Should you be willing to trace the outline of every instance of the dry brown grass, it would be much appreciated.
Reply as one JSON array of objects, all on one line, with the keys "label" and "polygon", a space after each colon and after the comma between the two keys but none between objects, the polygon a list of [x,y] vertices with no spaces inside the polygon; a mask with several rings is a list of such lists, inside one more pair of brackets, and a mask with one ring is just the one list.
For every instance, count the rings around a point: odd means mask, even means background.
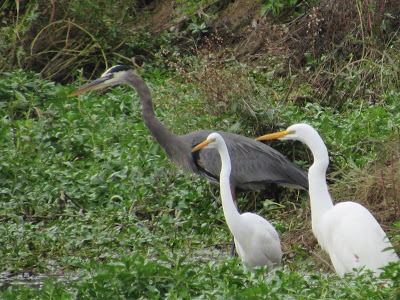
[{"label": "dry brown grass", "polygon": [[[341,0],[328,0],[322,1],[313,6],[303,5],[304,12],[294,19],[288,19],[287,15],[277,18],[268,14],[262,18],[258,13],[261,7],[254,4],[250,5],[247,0],[240,0],[230,4],[220,16],[211,22],[210,28],[223,39],[223,45],[231,49],[231,55],[241,61],[258,65],[268,63],[268,57],[278,56],[283,63],[275,73],[276,77],[287,77],[292,72],[300,75],[294,84],[294,89],[304,81],[312,87],[314,96],[312,101],[317,101],[323,105],[329,105],[334,101],[339,109],[347,98],[367,97],[374,101],[380,101],[379,95],[394,84],[387,78],[392,78],[397,81],[397,65],[392,63],[398,59],[385,52],[388,46],[394,41],[399,29],[400,19],[400,1],[368,0],[353,1]],[[383,69],[393,70],[390,76],[382,76]]]},{"label": "dry brown grass", "polygon": [[256,90],[256,86],[249,76],[249,72],[250,68],[246,65],[237,63],[229,58],[229,52],[223,45],[223,38],[217,35],[212,35],[204,40],[205,41],[201,48],[191,47],[190,51],[196,54],[198,59],[194,60],[186,57],[182,57],[179,53],[175,53],[171,56],[169,51],[165,50],[163,53],[167,57],[166,62],[169,67],[174,69],[189,83],[194,83],[193,86],[212,110],[207,112],[208,114],[219,115],[228,111],[234,112],[237,107],[243,111],[251,112],[254,101],[254,94]]}]

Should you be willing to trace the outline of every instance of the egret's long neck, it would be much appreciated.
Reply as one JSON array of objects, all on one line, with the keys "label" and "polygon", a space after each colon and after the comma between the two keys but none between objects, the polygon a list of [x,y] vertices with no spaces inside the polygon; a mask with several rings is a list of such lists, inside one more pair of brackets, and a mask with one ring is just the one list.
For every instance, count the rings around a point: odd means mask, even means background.
[{"label": "egret's long neck", "polygon": [[307,144],[313,154],[314,158],[314,162],[310,168],[308,173],[309,183],[309,191],[311,206],[311,210],[313,223],[318,222],[322,214],[334,206],[333,205],[332,200],[328,190],[328,187],[326,181],[326,173],[329,163],[329,157],[327,149],[324,143],[317,133],[317,135],[313,140],[313,141]]},{"label": "egret's long neck", "polygon": [[240,225],[237,222],[240,215],[234,203],[231,191],[230,182],[231,166],[231,162],[229,154],[227,147],[224,142],[223,145],[219,145],[218,149],[221,157],[221,161],[220,184],[220,191],[222,200],[222,204],[225,217],[228,225],[234,236],[235,236],[235,228]]},{"label": "egret's long neck", "polygon": [[[159,119],[155,116],[154,112],[152,99],[150,91],[147,85],[143,79],[139,75],[132,71],[132,75],[127,78],[128,83],[135,89],[138,94],[140,98],[141,105],[142,117],[146,126],[157,141],[164,149],[168,156],[174,159],[177,152],[175,151],[179,144],[179,136],[174,134],[166,127],[161,123]],[[188,149],[190,154],[191,149]]]}]

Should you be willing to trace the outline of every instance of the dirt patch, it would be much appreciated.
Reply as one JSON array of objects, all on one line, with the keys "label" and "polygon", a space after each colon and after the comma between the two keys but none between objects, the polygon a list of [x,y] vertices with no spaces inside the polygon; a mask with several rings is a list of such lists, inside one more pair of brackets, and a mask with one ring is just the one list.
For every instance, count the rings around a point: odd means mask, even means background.
[{"label": "dirt patch", "polygon": [[152,3],[145,7],[144,11],[145,11],[144,15],[148,15],[148,17],[143,19],[139,22],[138,26],[145,26],[152,30],[159,31],[165,27],[168,23],[172,21],[174,17],[173,14],[174,5],[175,1],[169,0],[165,0],[163,1],[153,1]]},{"label": "dirt patch", "polygon": [[259,2],[246,0],[239,0],[231,4],[214,19],[210,24],[214,34],[218,36],[220,41],[222,40],[223,48],[229,47],[229,56],[233,52],[236,58],[243,61],[251,61],[271,55],[282,55],[289,49],[282,43],[286,31],[283,27],[278,25],[275,19],[275,22],[268,18],[260,16],[260,12],[262,8],[263,4]]},{"label": "dirt patch", "polygon": [[[398,30],[400,15],[400,1],[395,1],[397,5],[383,1],[375,1],[373,10],[363,3],[357,4],[351,1],[343,0],[325,0],[313,6],[303,5],[297,17],[289,17],[296,8],[292,8],[288,13],[278,17],[272,16],[270,12],[263,16],[259,14],[264,4],[246,0],[239,0],[228,5],[226,9],[221,11],[218,16],[209,22],[210,32],[223,40],[223,47],[219,48],[219,56],[223,50],[227,56],[234,54],[237,60],[249,62],[262,61],[271,56],[279,56],[288,64],[300,69],[312,59],[318,59],[325,54],[325,64],[336,66],[339,70],[346,62],[350,54],[356,59],[375,55],[374,48],[379,48],[379,44],[391,39],[393,33]],[[336,82],[331,81],[322,74],[316,74],[315,78],[311,79],[315,87],[328,92],[335,86]],[[376,43],[375,47],[366,47],[366,43]]]}]

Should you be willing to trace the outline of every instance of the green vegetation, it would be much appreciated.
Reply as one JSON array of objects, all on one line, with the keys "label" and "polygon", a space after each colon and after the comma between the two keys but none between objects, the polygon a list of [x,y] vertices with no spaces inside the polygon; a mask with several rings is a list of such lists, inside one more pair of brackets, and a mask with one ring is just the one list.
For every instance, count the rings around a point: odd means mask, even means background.
[{"label": "green vegetation", "polygon": [[[157,117],[174,132],[182,134],[199,129],[215,128],[253,137],[286,127],[294,122],[307,122],[319,130],[330,152],[331,160],[328,177],[333,198],[337,201],[348,199],[360,202],[372,211],[389,236],[400,254],[400,199],[398,194],[399,162],[400,93],[397,63],[400,49],[395,20],[400,8],[378,1],[366,9],[366,1],[357,1],[351,6],[344,0],[331,7],[334,18],[326,12],[328,8],[297,1],[224,2],[220,1],[175,1],[177,6],[153,1],[72,1],[5,1],[0,7],[0,71],[0,253],[0,298],[5,299],[261,299],[397,299],[400,292],[399,264],[389,265],[379,279],[367,273],[341,279],[335,275],[324,252],[320,249],[311,232],[307,193],[283,189],[273,192],[243,194],[238,203],[242,211],[253,211],[268,218],[281,235],[284,263],[275,273],[266,274],[262,267],[253,273],[242,266],[239,259],[229,255],[231,237],[222,213],[218,188],[198,176],[186,174],[172,165],[142,122],[138,95],[128,87],[118,87],[105,92],[92,92],[77,98],[66,97],[87,77],[97,76],[109,65],[121,63],[136,67],[152,90]],[[308,152],[302,144],[274,141],[269,144],[284,153],[305,169],[312,163]],[[343,21],[333,35],[330,24]],[[305,37],[294,46],[293,41],[299,36]]]}]

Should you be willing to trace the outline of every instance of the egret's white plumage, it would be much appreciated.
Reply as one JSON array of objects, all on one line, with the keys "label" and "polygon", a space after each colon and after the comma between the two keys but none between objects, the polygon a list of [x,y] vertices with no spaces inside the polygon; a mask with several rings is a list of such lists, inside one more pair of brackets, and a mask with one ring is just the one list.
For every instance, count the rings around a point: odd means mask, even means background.
[{"label": "egret's white plumage", "polygon": [[393,247],[385,233],[371,213],[363,206],[354,202],[341,202],[334,205],[330,196],[326,182],[326,171],[329,164],[329,156],[326,146],[316,130],[308,124],[294,124],[284,131],[261,136],[258,140],[278,139],[283,140],[299,140],[308,146],[313,153],[314,161],[308,172],[312,222],[312,230],[321,246],[330,256],[333,265],[338,275],[343,277],[345,273],[353,272],[354,268],[364,267],[380,274],[381,268],[391,262],[398,261],[398,257],[392,248],[384,252],[384,249]]},{"label": "egret's white plumage", "polygon": [[224,140],[220,134],[213,133],[208,136],[206,140],[194,148],[193,151],[197,151],[207,146],[210,148],[215,147],[218,151],[221,157],[222,165],[220,175],[220,191],[223,209],[226,221],[231,232],[234,237],[235,246],[241,259],[251,267],[262,266],[268,266],[275,267],[281,263],[282,254],[279,236],[275,229],[267,220],[256,214],[247,212],[247,213],[240,214],[234,204],[230,187],[231,163],[229,152]]}]

